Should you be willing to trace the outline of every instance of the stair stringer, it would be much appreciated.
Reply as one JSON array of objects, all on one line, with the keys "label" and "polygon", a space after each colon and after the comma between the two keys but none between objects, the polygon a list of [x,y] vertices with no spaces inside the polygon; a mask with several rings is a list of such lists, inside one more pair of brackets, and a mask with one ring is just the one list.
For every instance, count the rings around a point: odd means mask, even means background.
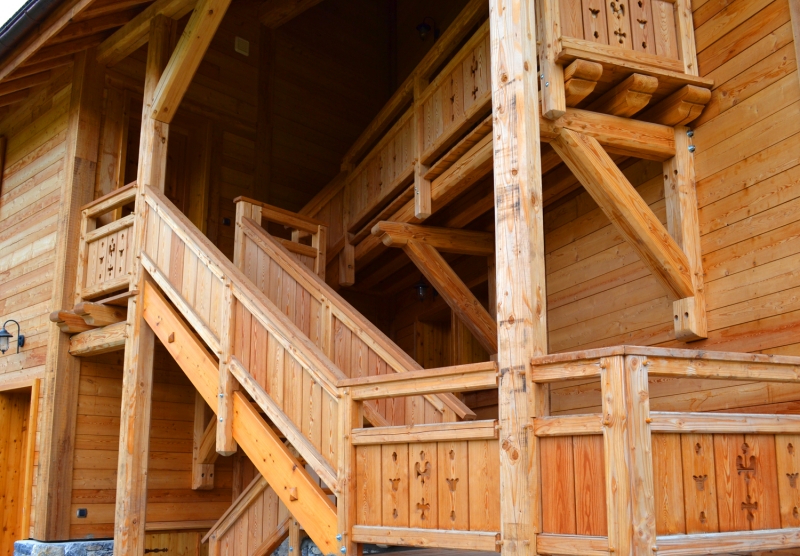
[{"label": "stair stringer", "polygon": [[[335,506],[317,483],[290,452],[242,393],[234,392],[233,434],[236,441],[261,474],[272,487],[282,502],[324,554],[334,554],[337,550],[337,514]],[[143,293],[144,318],[198,391],[212,408],[216,407],[219,364],[179,314],[152,282],[146,281]]]}]

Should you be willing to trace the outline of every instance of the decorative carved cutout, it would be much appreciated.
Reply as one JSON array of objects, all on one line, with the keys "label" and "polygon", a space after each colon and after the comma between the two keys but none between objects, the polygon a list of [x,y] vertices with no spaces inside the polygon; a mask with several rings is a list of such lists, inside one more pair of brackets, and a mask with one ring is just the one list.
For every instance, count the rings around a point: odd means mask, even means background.
[{"label": "decorative carved cutout", "polygon": [[401,480],[400,478],[396,478],[394,479],[388,479],[391,484],[393,493],[398,491],[398,487]]},{"label": "decorative carved cutout", "polygon": [[415,467],[416,477],[424,484],[426,480],[430,478],[431,472],[431,466],[430,462],[425,461],[424,464],[424,470],[421,470],[420,462],[415,463]]},{"label": "decorative carved cutout", "polygon": [[448,483],[449,489],[451,493],[455,493],[457,485],[457,484],[459,480],[458,478],[453,478],[451,479],[449,478],[445,480]]},{"label": "decorative carved cutout", "polygon": [[797,479],[800,474],[798,473],[787,473],[786,475],[789,480],[790,487],[793,488],[797,488]]},{"label": "decorative carved cutout", "polygon": [[695,448],[695,452],[697,455],[701,455],[703,450],[702,447],[703,446],[699,443],[696,443]]},{"label": "decorative carved cutout", "polygon": [[701,511],[700,514],[699,518],[700,522],[704,524],[707,522],[707,518],[705,512],[706,511]]},{"label": "decorative carved cutout", "polygon": [[755,473],[756,469],[756,456],[750,455],[748,459],[749,446],[747,443],[743,443],[741,448],[744,455],[737,455],[737,471],[739,474],[746,473]]},{"label": "decorative carved cutout", "polygon": [[794,447],[792,443],[790,443],[787,445],[787,449],[789,454],[793,454],[794,452]]},{"label": "decorative carved cutout", "polygon": [[430,508],[430,504],[426,502],[425,498],[422,498],[421,502],[416,504],[416,509],[421,512],[420,519],[425,520],[428,516],[427,512],[429,512]]},{"label": "decorative carved cutout", "polygon": [[620,30],[615,30],[614,33],[618,38],[618,42],[622,44],[624,43],[624,39],[628,36],[627,35],[626,33]]},{"label": "decorative carved cutout", "polygon": [[742,510],[747,510],[747,520],[752,521],[756,518],[753,512],[758,510],[758,501],[753,501],[750,495],[747,495],[746,502],[742,502],[741,505]]},{"label": "decorative carved cutout", "polygon": [[396,452],[393,452],[391,457],[392,457],[393,462],[396,463],[398,458],[398,457]]},{"label": "decorative carved cutout", "polygon": [[793,506],[792,514],[795,519],[800,519],[800,511],[796,505],[794,508]]},{"label": "decorative carved cutout", "polygon": [[706,474],[704,475],[693,475],[693,478],[696,484],[697,490],[700,491],[704,491],[705,489],[705,483],[708,479],[708,475]]}]

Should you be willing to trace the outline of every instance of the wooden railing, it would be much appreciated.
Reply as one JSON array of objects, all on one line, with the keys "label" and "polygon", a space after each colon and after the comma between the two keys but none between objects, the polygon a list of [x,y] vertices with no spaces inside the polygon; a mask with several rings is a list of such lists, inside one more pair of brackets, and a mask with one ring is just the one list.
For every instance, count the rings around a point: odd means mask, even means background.
[{"label": "wooden railing", "polygon": [[[754,405],[744,397],[767,383],[800,384],[800,358],[690,351],[626,346],[535,358],[530,373],[534,393],[562,387],[565,380],[596,409],[582,410],[582,414],[534,417],[537,466],[541,471],[542,533],[537,536],[537,551],[546,554],[653,554],[708,554],[721,554],[800,547],[800,492],[797,481],[800,473],[800,416],[767,414],[771,407],[757,408],[758,414],[696,412],[695,408],[731,411],[743,405]],[[681,387],[692,390],[691,402],[681,404],[673,398],[668,404],[651,397],[651,388]],[[711,381],[724,381],[719,387],[729,386],[727,399],[722,399],[725,390],[712,390]]]},{"label": "wooden railing", "polygon": [[[322,279],[325,279],[328,226],[318,220],[282,209],[271,205],[243,197],[239,197],[234,200],[236,211],[237,234],[241,232],[239,224],[243,218],[247,218],[259,225],[273,223],[282,226],[291,231],[291,240],[275,237],[274,239],[295,256],[299,261]],[[241,245],[241,238],[237,235],[235,244],[237,248]],[[243,260],[235,250],[234,257],[235,261]],[[301,242],[304,238],[309,238],[308,244]]]},{"label": "wooden railing", "polygon": [[82,209],[81,234],[77,273],[77,289],[75,303],[96,299],[106,295],[128,289],[134,260],[131,252],[134,217],[133,212],[123,217],[120,209],[135,202],[136,187],[134,182],[96,200]]},{"label": "wooden railing", "polygon": [[497,365],[489,362],[453,367],[350,379],[339,382],[348,416],[345,433],[351,440],[344,456],[352,477],[343,510],[354,542],[492,551],[499,551],[500,457],[498,426],[495,420],[363,428],[364,406],[371,401],[424,394],[452,393],[497,387]]},{"label": "wooden railing", "polygon": [[[241,261],[240,267],[253,284],[277,306],[313,344],[317,347],[348,377],[356,377],[400,373],[419,370],[420,366],[318,277],[304,270],[301,263],[259,225],[248,217],[238,222],[237,237],[241,243],[234,248]],[[407,399],[390,400],[367,404],[367,417],[373,425],[426,423],[475,418],[474,413],[452,395],[444,394],[440,396],[413,396]],[[242,361],[253,361],[251,354],[241,354]]]},{"label": "wooden railing", "polygon": [[209,542],[209,556],[270,556],[289,534],[290,523],[292,519],[286,507],[280,500],[277,494],[261,475],[258,475],[204,537],[202,542]]}]

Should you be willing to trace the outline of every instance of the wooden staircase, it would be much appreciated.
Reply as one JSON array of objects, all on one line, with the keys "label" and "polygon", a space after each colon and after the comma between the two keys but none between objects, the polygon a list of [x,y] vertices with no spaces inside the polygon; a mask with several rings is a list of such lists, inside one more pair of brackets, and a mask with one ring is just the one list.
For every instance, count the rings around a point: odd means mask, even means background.
[{"label": "wooden staircase", "polygon": [[[249,200],[238,200],[236,264],[231,263],[160,193],[145,187],[137,207],[137,220],[143,228],[140,261],[147,274],[142,293],[145,320],[178,363],[209,406],[217,409],[218,451],[227,425],[235,442],[251,460],[266,482],[253,484],[216,526],[208,540],[219,547],[236,520],[249,519],[245,506],[272,492],[324,554],[351,552],[357,542],[464,548],[478,542],[482,549],[495,549],[499,526],[485,497],[496,491],[499,462],[496,421],[481,421],[451,393],[496,386],[496,365],[489,363],[425,371],[323,282],[301,248],[292,254],[262,228],[258,220],[269,210]],[[484,517],[473,521],[482,530],[470,532],[467,487],[457,492],[451,485],[468,480],[466,465],[469,450],[481,455],[473,460],[488,472],[480,490],[475,488],[475,504],[483,508]],[[408,492],[419,483],[423,509],[409,509],[408,501],[394,497],[401,512],[380,507],[383,483]],[[281,523],[275,522],[273,531],[261,530],[262,542],[236,554],[258,554],[259,547],[281,532]],[[393,462],[397,470],[384,469],[381,459]],[[433,519],[433,513],[460,518]],[[336,495],[335,504],[324,488]]]}]

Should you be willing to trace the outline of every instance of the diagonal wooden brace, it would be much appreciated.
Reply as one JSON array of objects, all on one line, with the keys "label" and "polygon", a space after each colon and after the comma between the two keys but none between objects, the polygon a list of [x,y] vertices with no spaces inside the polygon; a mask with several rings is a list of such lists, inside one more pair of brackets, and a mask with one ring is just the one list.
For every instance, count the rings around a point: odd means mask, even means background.
[{"label": "diagonal wooden brace", "polygon": [[693,297],[694,293],[689,262],[684,252],[598,142],[593,138],[565,128],[551,145],[561,157],[622,235],[630,244],[655,276],[660,281],[671,298],[677,300]]}]

